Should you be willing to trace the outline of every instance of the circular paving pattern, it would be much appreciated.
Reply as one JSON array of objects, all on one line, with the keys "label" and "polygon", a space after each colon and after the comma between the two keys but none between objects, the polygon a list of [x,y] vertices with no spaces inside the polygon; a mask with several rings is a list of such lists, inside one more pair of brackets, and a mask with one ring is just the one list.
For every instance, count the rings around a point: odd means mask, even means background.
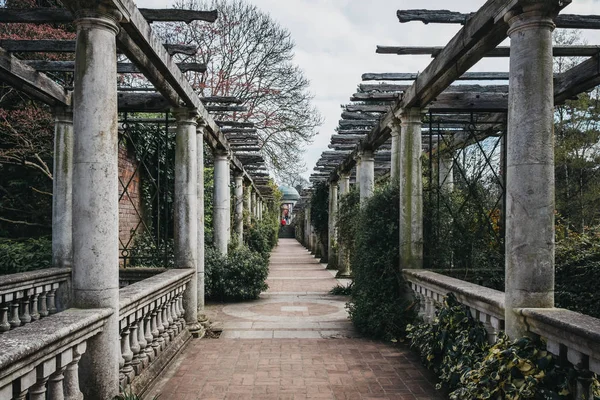
[{"label": "circular paving pattern", "polygon": [[222,309],[224,313],[235,317],[257,321],[273,322],[286,321],[312,321],[317,322],[341,320],[347,320],[347,313],[345,309],[345,303],[341,301],[323,300],[313,300],[300,302],[292,301],[281,301],[281,299],[273,300],[263,300],[258,303],[246,304],[233,304],[226,306]]}]

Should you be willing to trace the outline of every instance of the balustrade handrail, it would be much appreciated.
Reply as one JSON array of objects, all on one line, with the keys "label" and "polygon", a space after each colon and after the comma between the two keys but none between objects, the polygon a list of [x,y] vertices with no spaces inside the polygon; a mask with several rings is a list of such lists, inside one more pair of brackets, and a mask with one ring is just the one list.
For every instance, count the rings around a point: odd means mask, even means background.
[{"label": "balustrade handrail", "polygon": [[18,273],[0,276],[0,296],[18,291],[29,289],[46,284],[67,281],[71,276],[71,268],[52,268],[40,270]]},{"label": "balustrade handrail", "polygon": [[483,311],[492,316],[500,320],[504,320],[504,292],[488,288],[458,279],[446,276],[427,270],[403,270],[403,275],[408,282],[415,283],[427,288],[443,296],[450,292],[454,293],[460,302],[479,311]]},{"label": "balustrade handrail", "polygon": [[[35,382],[36,376],[36,368],[46,361],[84,342],[89,338],[102,331],[106,319],[115,311],[111,309],[76,309],[72,308],[51,316],[42,320],[35,324],[27,325],[17,330],[7,332],[0,336],[0,387],[0,398],[12,398],[12,384],[14,380],[22,379]],[[25,391],[29,386],[22,386]]]},{"label": "balustrade handrail", "polygon": [[122,288],[119,290],[120,306],[119,320],[123,319],[145,306],[183,284],[189,282],[194,273],[194,269],[169,269],[162,273]]}]

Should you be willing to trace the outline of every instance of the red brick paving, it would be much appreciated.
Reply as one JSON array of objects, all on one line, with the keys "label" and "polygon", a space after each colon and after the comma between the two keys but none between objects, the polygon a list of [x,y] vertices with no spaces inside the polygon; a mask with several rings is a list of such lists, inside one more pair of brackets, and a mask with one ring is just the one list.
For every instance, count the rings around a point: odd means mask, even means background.
[{"label": "red brick paving", "polygon": [[[321,339],[313,338],[302,339],[298,337],[317,337],[328,329],[340,329],[341,333],[348,332],[348,323],[339,312],[340,307],[322,304],[325,297],[332,301],[344,301],[338,297],[325,294],[337,281],[293,239],[282,239],[272,258],[270,278],[288,278],[268,280],[271,286],[265,299],[245,304],[254,314],[244,318],[226,313],[223,306],[208,307],[210,316],[224,320],[224,335],[219,339],[192,340],[146,397],[151,399],[155,394],[160,394],[160,399],[187,400],[204,399],[265,399],[353,399],[443,399],[442,395],[435,390],[433,378],[420,364],[416,354],[404,347],[358,338]],[[268,339],[228,339],[222,337],[276,337]],[[283,311],[290,307],[307,307],[309,311]],[[261,316],[276,318],[276,322],[262,322]],[[298,293],[298,299],[289,302],[290,293]],[[302,294],[319,292],[318,296]],[[282,337],[297,337],[291,339],[276,339]],[[327,319],[327,313],[331,313],[331,319]]]}]

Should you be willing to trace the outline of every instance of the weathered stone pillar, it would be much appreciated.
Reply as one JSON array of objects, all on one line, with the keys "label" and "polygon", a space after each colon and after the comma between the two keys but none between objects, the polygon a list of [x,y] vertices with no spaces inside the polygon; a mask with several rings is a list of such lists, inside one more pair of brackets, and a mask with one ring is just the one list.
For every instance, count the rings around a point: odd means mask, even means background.
[{"label": "weathered stone pillar", "polygon": [[[54,151],[52,208],[52,266],[56,268],[71,268],[73,264],[72,229],[72,194],[73,172],[73,116],[72,109],[58,108],[54,110],[55,120]],[[66,285],[61,285],[56,295],[59,310],[67,309],[70,304],[72,288],[69,281]]]},{"label": "weathered stone pillar", "polygon": [[175,112],[177,123],[175,158],[174,224],[175,254],[175,264],[177,268],[193,269],[195,273],[187,286],[183,295],[184,317],[189,330],[197,338],[200,334],[200,327],[197,314],[198,306],[197,298],[198,294],[197,269],[198,221],[198,184],[197,177],[198,171],[197,136],[197,110],[182,109]]},{"label": "weathered stone pillar", "polygon": [[244,210],[246,211],[245,224],[250,227],[251,221],[251,194],[252,188],[250,184],[248,183],[246,187],[244,198]]},{"label": "weathered stone pillar", "polygon": [[234,184],[235,206],[234,220],[235,230],[238,246],[243,246],[243,229],[244,225],[243,216],[244,201],[243,182],[243,174],[240,172],[236,172],[234,179],[235,180]]},{"label": "weathered stone pillar", "polygon": [[227,152],[221,151],[217,151],[214,155],[214,194],[213,217],[213,226],[214,246],[218,249],[221,254],[227,254],[231,228],[230,227],[230,196],[229,179],[230,181],[229,158]]},{"label": "weathered stone pillar", "polygon": [[337,269],[338,267],[336,250],[337,244],[337,235],[336,222],[338,207],[338,181],[330,182],[329,193],[328,234],[328,269]]},{"label": "weathered stone pillar", "polygon": [[309,204],[306,204],[305,208],[304,229],[304,244],[306,248],[310,251],[311,250],[310,241],[310,219],[311,217],[310,212],[310,208]]},{"label": "weathered stone pillar", "polygon": [[443,192],[447,193],[451,193],[454,189],[453,158],[453,152],[445,152],[438,155],[438,186]]},{"label": "weathered stone pillar", "polygon": [[258,220],[262,220],[263,208],[263,200],[260,198],[258,198],[258,204],[257,208],[258,212]]},{"label": "weathered stone pillar", "polygon": [[[350,266],[348,260],[349,255],[347,253],[346,249],[342,246],[338,246],[338,251],[337,255],[338,259],[338,276],[343,277],[350,276]],[[346,194],[350,192],[350,178],[349,174],[340,174],[339,186],[339,190],[340,198]],[[342,211],[341,210],[341,204],[338,204],[338,212]]]},{"label": "weathered stone pillar", "polygon": [[118,236],[118,165],[116,41],[115,36],[119,30],[118,23],[122,15],[115,11],[104,11],[82,10],[75,13],[75,24],[77,31],[73,104],[73,125],[74,131],[72,213],[73,272],[72,276],[74,307],[83,308],[111,308],[115,311],[106,322],[101,333],[88,340],[88,348],[81,362],[81,388],[86,398],[111,399],[119,392],[119,371],[120,347],[119,324],[119,282],[118,271],[119,261]]},{"label": "weathered stone pillar", "polygon": [[256,220],[257,214],[257,207],[256,200],[257,198],[256,193],[253,189],[251,192],[251,214]]},{"label": "weathered stone pillar", "polygon": [[399,181],[400,203],[400,220],[399,224],[400,238],[400,268],[406,269],[411,268],[422,269],[423,259],[423,204],[421,155],[422,150],[421,127],[421,111],[418,107],[404,110],[401,116],[400,155],[400,177]]},{"label": "weathered stone pillar", "polygon": [[204,140],[205,122],[199,119],[196,131],[196,142],[197,150],[196,154],[197,160],[197,188],[196,192],[197,206],[197,258],[196,262],[197,268],[197,308],[200,313],[204,310],[205,302],[205,231],[204,227],[205,219],[204,214],[205,210],[204,201]]},{"label": "weathered stone pillar", "polygon": [[360,202],[362,204],[369,198],[373,195],[374,187],[374,159],[373,152],[369,150],[363,150],[360,155],[360,172],[359,176]]},{"label": "weathered stone pillar", "polygon": [[509,25],[508,35],[511,41],[508,119],[507,178],[506,201],[507,205],[506,226],[506,275],[505,308],[506,332],[513,340],[527,334],[527,328],[520,320],[516,311],[525,307],[543,308],[554,306],[554,213],[555,206],[553,122],[553,77],[552,32],[555,27],[552,18],[556,13],[550,6],[554,1],[540,1],[525,5],[521,13],[510,12],[504,17]]},{"label": "weathered stone pillar", "polygon": [[401,123],[399,120],[395,119],[391,126],[390,125],[392,142],[391,147],[391,162],[390,177],[392,182],[398,182],[400,174],[400,141]]}]

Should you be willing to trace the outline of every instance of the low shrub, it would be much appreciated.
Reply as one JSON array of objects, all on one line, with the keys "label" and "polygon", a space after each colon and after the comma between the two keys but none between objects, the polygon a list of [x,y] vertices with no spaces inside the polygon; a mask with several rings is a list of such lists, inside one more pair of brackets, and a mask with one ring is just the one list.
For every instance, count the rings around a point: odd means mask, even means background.
[{"label": "low shrub", "polygon": [[50,237],[41,237],[39,238],[32,238],[23,240],[9,239],[0,239],[0,274],[10,274],[48,268],[52,267],[52,242]]},{"label": "low shrub", "polygon": [[346,286],[338,284],[329,291],[329,294],[333,295],[337,295],[348,296],[352,294],[352,284]]},{"label": "low shrub", "polygon": [[408,288],[402,276],[399,266],[399,187],[389,184],[377,189],[372,197],[361,207],[355,241],[355,249],[351,264],[354,279],[351,297],[348,307],[351,320],[359,332],[370,337],[390,340],[403,337],[406,325],[415,319],[414,304],[408,295]]},{"label": "low shrub", "polygon": [[207,299],[224,302],[229,301],[249,300],[258,298],[261,292],[267,289],[266,279],[269,271],[267,258],[245,246],[230,249],[226,258],[218,250],[209,245],[205,249],[205,295]]},{"label": "low shrub", "polygon": [[271,250],[277,245],[278,237],[278,226],[275,228],[271,222],[263,218],[263,220],[254,222],[245,233],[245,239],[247,247],[251,250],[260,254],[268,260]]}]

